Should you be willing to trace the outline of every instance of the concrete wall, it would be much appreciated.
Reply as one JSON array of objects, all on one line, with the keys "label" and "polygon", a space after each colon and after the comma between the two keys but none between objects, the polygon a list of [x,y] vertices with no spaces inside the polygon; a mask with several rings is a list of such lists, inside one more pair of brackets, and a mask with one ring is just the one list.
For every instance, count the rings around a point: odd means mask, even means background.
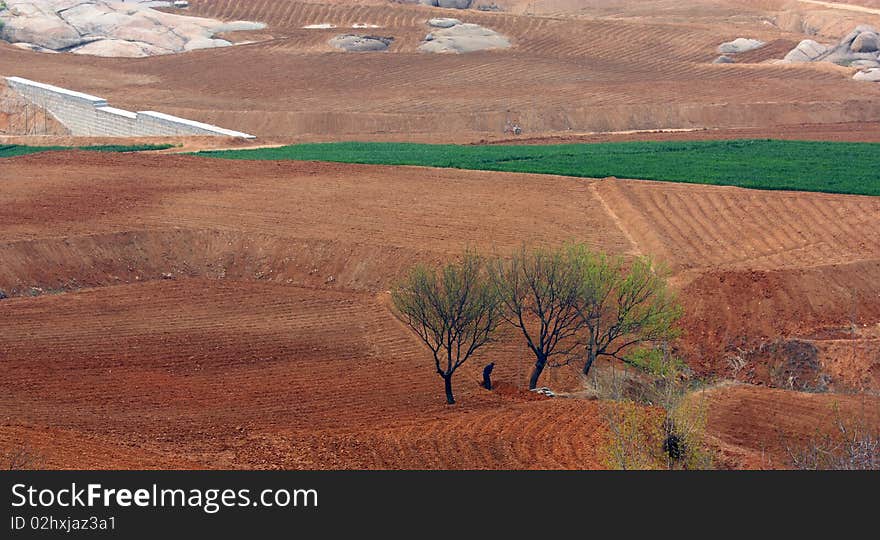
[{"label": "concrete wall", "polygon": [[75,136],[133,137],[146,136],[207,135],[248,138],[255,138],[251,135],[152,111],[132,112],[110,107],[105,99],[17,77],[6,77],[7,85],[26,99],[49,112]]}]

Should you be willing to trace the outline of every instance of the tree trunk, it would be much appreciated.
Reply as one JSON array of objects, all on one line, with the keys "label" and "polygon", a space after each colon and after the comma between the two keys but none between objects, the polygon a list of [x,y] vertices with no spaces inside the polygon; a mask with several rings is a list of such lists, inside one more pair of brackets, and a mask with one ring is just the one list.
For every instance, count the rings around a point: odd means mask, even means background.
[{"label": "tree trunk", "polygon": [[447,403],[450,405],[455,404],[452,388],[452,376],[451,374],[447,376],[444,376],[445,388]]},{"label": "tree trunk", "polygon": [[583,371],[583,376],[588,376],[590,370],[597,356],[595,352],[590,350],[587,355],[587,359],[584,366]]},{"label": "tree trunk", "polygon": [[542,358],[537,360],[531,376],[530,378],[529,387],[530,390],[534,390],[537,386],[538,380],[540,376],[543,371],[546,364],[546,358]]}]

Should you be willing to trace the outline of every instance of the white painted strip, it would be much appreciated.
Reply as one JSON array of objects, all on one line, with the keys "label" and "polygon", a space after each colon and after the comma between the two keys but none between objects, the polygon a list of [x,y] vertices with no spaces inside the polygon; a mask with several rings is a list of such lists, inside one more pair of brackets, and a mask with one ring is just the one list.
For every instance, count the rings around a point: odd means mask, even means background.
[{"label": "white painted strip", "polygon": [[[39,91],[57,94],[62,103],[67,99],[72,99],[85,102],[101,112],[130,119],[136,122],[132,130],[137,131],[142,119],[139,115],[173,125],[168,128],[173,129],[174,123],[191,134],[205,133],[230,137],[253,139],[257,137],[246,133],[231,130],[208,124],[153,111],[146,111],[137,113],[109,106],[106,99],[14,76],[5,78],[10,87],[18,90],[23,96],[36,102],[41,102]],[[27,97],[35,92],[39,95]],[[76,124],[75,120],[70,120],[70,124]],[[73,125],[66,126],[73,130]],[[62,104],[57,104],[58,107],[63,108]],[[92,129],[100,129],[97,125]],[[134,133],[130,136],[139,136]],[[88,127],[83,129],[88,131]]]},{"label": "white painted strip", "polygon": [[178,123],[185,125],[231,137],[235,137],[251,139],[256,137],[252,135],[236,131],[226,129],[216,126],[204,123],[186,119],[163,113],[152,111],[140,111],[138,114],[152,117],[171,122]]},{"label": "white painted strip", "polygon": [[97,110],[111,114],[125,117],[131,119],[137,119],[137,113],[108,106],[102,107],[97,107]]},{"label": "white painted strip", "polygon": [[66,89],[43,83],[41,83],[18,77],[7,77],[6,80],[13,83],[36,88],[91,102],[96,107],[107,106],[107,101],[103,98],[98,97],[87,94]]}]

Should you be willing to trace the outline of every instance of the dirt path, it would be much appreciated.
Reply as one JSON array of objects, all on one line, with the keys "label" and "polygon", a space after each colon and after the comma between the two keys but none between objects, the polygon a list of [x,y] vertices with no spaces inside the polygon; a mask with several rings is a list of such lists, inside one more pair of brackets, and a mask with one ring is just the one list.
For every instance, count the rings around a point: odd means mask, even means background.
[{"label": "dirt path", "polygon": [[876,15],[880,15],[880,9],[873,8],[852,4],[834,2],[830,2],[818,0],[798,0],[799,2],[807,4],[816,5],[832,9],[837,9],[850,11],[854,12],[865,13]]}]

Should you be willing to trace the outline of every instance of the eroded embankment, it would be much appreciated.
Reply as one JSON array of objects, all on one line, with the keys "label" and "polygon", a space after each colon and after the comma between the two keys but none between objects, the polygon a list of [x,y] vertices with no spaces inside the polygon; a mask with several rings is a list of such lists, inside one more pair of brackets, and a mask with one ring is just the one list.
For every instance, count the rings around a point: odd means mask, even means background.
[{"label": "eroded embankment", "polygon": [[388,283],[382,276],[400,273],[411,261],[421,258],[413,250],[386,246],[382,247],[321,240],[306,240],[225,230],[173,229],[130,231],[64,238],[32,240],[0,244],[0,288],[9,296],[28,296],[98,287],[176,278],[201,277],[216,279],[269,281],[307,287],[364,291],[378,291]]}]

